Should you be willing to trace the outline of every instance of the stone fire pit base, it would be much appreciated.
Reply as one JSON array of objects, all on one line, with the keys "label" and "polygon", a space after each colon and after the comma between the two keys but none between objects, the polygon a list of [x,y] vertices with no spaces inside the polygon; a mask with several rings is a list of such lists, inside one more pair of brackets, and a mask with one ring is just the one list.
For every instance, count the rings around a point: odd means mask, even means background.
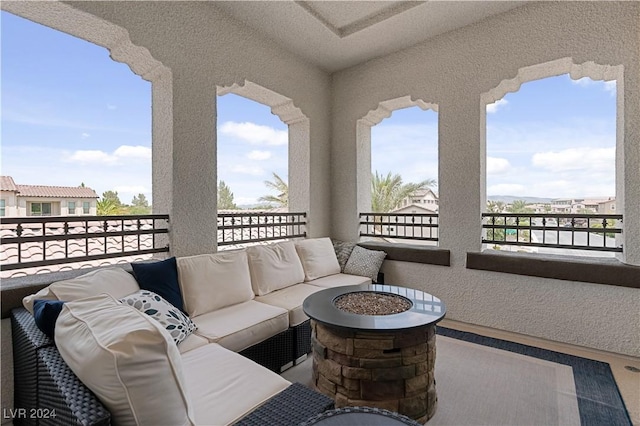
[{"label": "stone fire pit base", "polygon": [[311,319],[313,358],[313,374],[314,382],[319,391],[333,398],[337,408],[348,406],[366,406],[387,409],[407,416],[423,424],[435,414],[437,401],[434,377],[434,370],[436,350],[435,341],[435,325],[428,325],[407,330],[376,332],[350,330],[323,325]]}]

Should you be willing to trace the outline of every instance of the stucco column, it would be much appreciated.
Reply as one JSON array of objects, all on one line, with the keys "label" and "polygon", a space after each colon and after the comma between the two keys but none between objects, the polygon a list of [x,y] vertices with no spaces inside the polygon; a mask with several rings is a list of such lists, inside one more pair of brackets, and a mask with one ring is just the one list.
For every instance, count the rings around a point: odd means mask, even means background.
[{"label": "stucco column", "polygon": [[464,264],[467,251],[479,251],[481,247],[481,209],[483,180],[481,156],[485,154],[481,148],[482,137],[481,130],[485,126],[481,121],[481,111],[479,99],[468,95],[452,96],[452,101],[439,104],[439,148],[439,247],[451,250],[451,266]]},{"label": "stucco column", "polygon": [[184,256],[216,252],[217,230],[216,214],[217,210],[216,123],[216,86],[189,73],[174,70],[173,79],[173,151],[171,168],[166,169],[166,173],[172,173],[171,189],[173,194],[170,215],[170,234],[171,254],[175,256]]},{"label": "stucco column", "polygon": [[[624,263],[640,266],[640,122],[638,118],[640,114],[640,61],[635,61],[634,66],[628,66],[624,72],[624,79],[621,85],[618,79],[618,100],[617,104],[618,112],[618,123],[617,128],[624,133],[624,140],[622,158],[622,163],[617,165],[617,189],[618,199],[615,206],[624,210],[617,213],[623,213],[623,225]],[[618,151],[621,147],[618,142]]]}]

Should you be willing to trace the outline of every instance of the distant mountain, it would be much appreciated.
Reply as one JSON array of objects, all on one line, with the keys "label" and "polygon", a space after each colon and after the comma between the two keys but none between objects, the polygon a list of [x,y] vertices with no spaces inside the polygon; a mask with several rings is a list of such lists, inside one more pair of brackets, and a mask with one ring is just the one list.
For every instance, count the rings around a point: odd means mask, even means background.
[{"label": "distant mountain", "polygon": [[546,203],[550,203],[552,199],[550,198],[531,197],[523,196],[499,195],[490,195],[492,196],[487,196],[487,200],[496,202],[499,201],[509,204],[516,200],[523,200],[530,204]]}]

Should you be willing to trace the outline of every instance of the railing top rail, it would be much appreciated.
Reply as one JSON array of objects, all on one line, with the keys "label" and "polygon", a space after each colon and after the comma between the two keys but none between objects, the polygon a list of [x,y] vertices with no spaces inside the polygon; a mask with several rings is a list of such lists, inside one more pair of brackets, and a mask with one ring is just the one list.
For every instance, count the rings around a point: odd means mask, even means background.
[{"label": "railing top rail", "polygon": [[133,220],[144,219],[169,220],[169,214],[147,214],[145,215],[128,215],[106,216],[86,216],[82,215],[62,216],[45,216],[13,217],[4,217],[0,220],[0,224],[38,223],[46,223],[75,222],[98,221],[102,222],[106,220],[108,221],[115,220]]},{"label": "railing top rail", "polygon": [[481,217],[524,217],[547,218],[582,218],[586,219],[593,218],[598,218],[617,219],[622,220],[624,215],[616,214],[581,213],[497,213],[483,212]]},{"label": "railing top rail", "polygon": [[438,213],[382,213],[370,212],[368,213],[359,213],[360,217],[365,216],[394,216],[409,217],[413,216],[414,217],[418,216],[429,217],[438,217]]},{"label": "railing top rail", "polygon": [[245,212],[241,213],[218,213],[217,216],[222,217],[246,217],[253,216],[251,217],[259,216],[257,217],[274,216],[301,216],[306,217],[308,213],[304,212],[275,212],[271,213],[265,212],[255,212],[257,213],[249,212]]}]

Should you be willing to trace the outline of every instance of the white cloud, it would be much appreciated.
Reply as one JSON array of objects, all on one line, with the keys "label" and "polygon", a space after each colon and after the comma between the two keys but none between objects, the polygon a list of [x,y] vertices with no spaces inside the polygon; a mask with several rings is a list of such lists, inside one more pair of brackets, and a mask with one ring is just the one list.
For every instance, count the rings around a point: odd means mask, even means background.
[{"label": "white cloud", "polygon": [[68,159],[69,161],[83,163],[115,164],[117,161],[117,157],[114,156],[102,151],[98,150],[78,150],[73,153]]},{"label": "white cloud", "polygon": [[490,113],[494,113],[501,107],[505,107],[508,103],[509,102],[505,99],[500,99],[491,104],[487,104],[486,108],[486,112],[492,114]]},{"label": "white cloud", "polygon": [[525,186],[518,184],[498,184],[487,187],[487,195],[519,195],[525,190]]},{"label": "white cloud", "polygon": [[591,84],[595,83],[595,81],[588,77],[583,77],[581,78],[576,80],[574,79],[570,79],[571,83],[574,84],[584,87],[590,86]]},{"label": "white cloud", "polygon": [[487,157],[486,170],[486,174],[503,174],[509,172],[511,169],[511,165],[507,159],[501,158],[491,157]]},{"label": "white cloud", "polygon": [[241,123],[229,121],[224,123],[219,129],[221,133],[247,142],[253,145],[262,145],[273,146],[286,145],[288,142],[288,130],[278,130],[271,127],[248,122]]},{"label": "white cloud", "polygon": [[67,158],[66,161],[76,162],[86,164],[90,164],[115,165],[122,164],[127,160],[151,160],[151,148],[142,146],[137,146],[123,145],[119,147],[111,154],[100,150],[80,150],[76,151]]},{"label": "white cloud", "polygon": [[617,82],[614,80],[610,80],[612,81],[608,81],[604,82],[604,87],[605,91],[609,92],[611,95],[615,95],[617,90]]},{"label": "white cloud", "polygon": [[117,108],[117,106],[112,104],[107,104],[107,109],[110,110],[116,110]]},{"label": "white cloud", "polygon": [[542,168],[553,172],[582,170],[594,172],[606,171],[610,171],[615,175],[615,147],[601,148],[579,147],[581,148],[571,148],[560,151],[541,152],[537,153],[532,156],[532,162],[533,166]]},{"label": "white cloud", "polygon": [[90,137],[90,134],[85,132],[81,134],[81,138],[84,139],[86,139]]},{"label": "white cloud", "polygon": [[254,150],[247,154],[247,157],[252,160],[261,161],[271,158],[272,154],[270,151],[264,151]]},{"label": "white cloud", "polygon": [[114,155],[119,158],[128,158],[147,159],[151,159],[152,152],[151,148],[143,146],[137,146],[123,145],[114,150]]},{"label": "white cloud", "polygon": [[255,176],[259,176],[264,174],[264,170],[260,167],[254,166],[236,165],[231,168],[231,172],[242,174],[246,174]]}]

